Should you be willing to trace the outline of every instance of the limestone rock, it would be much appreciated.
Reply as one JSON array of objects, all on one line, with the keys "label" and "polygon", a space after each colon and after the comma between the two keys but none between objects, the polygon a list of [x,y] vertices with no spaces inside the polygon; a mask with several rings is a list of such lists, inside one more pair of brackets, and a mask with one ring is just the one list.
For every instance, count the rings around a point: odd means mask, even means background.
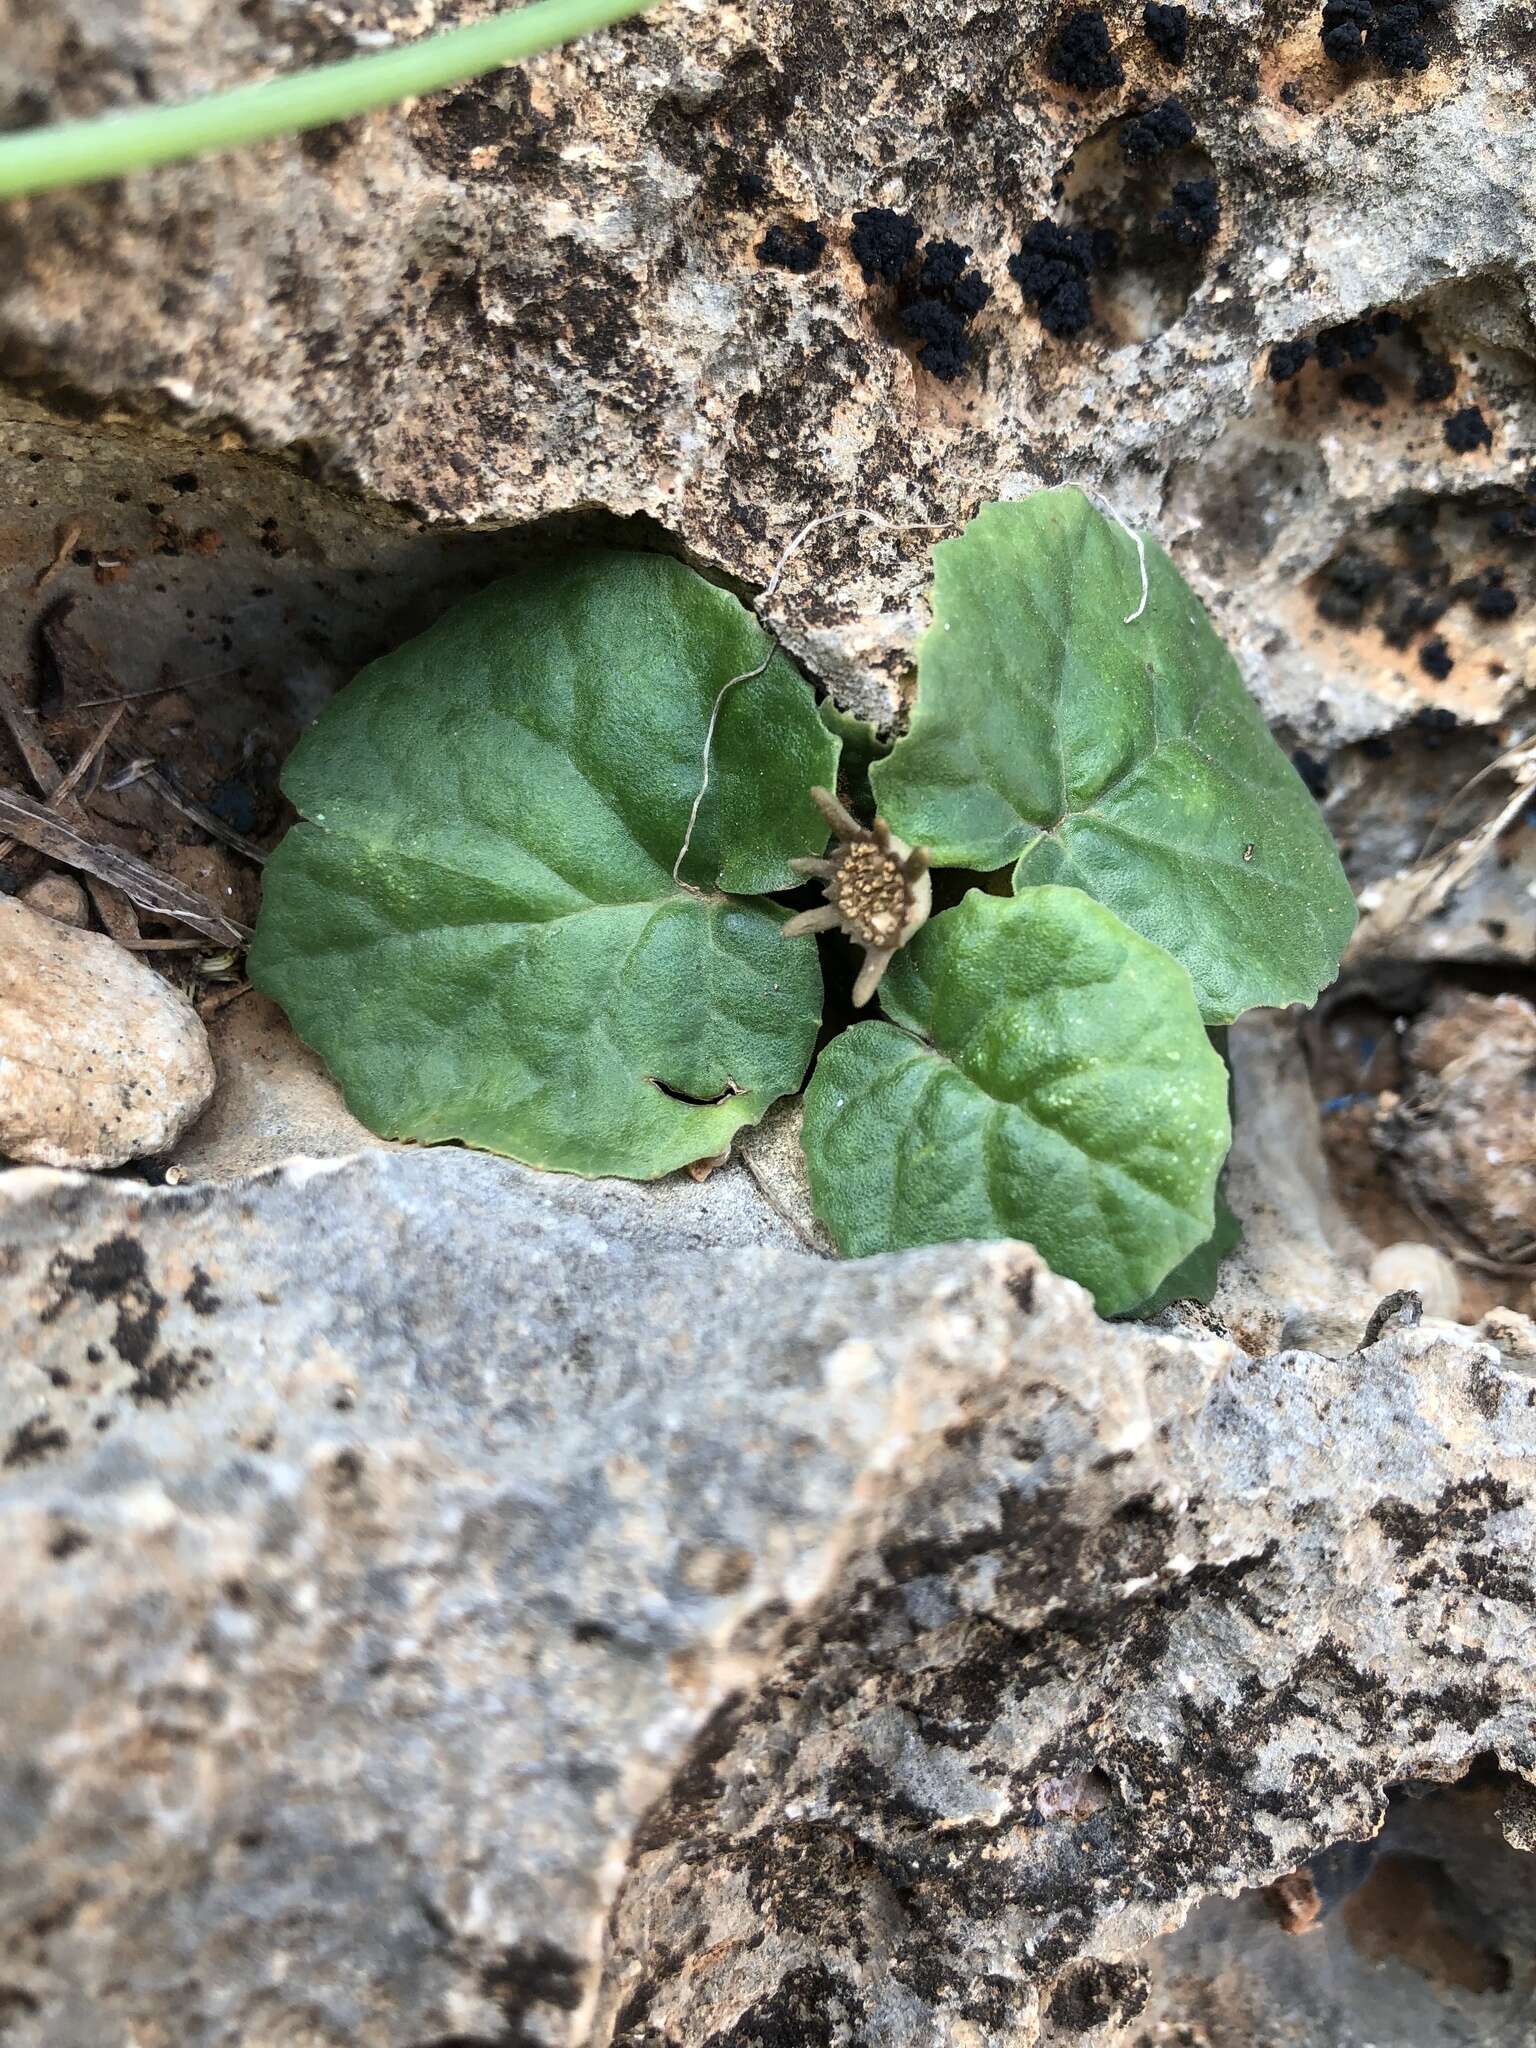
[{"label": "limestone rock", "polygon": [[109,939],[41,915],[13,899],[0,899],[0,1157],[57,1166],[101,1169],[165,1150],[203,1110],[215,1084],[203,1023],[192,1008],[166,981]]},{"label": "limestone rock", "polygon": [[[218,1186],[155,1189],[22,1169],[0,1179],[9,1342],[0,1365],[0,1537],[15,1565],[0,1596],[0,1701],[7,1731],[0,1903],[20,1938],[6,1958],[11,2048],[115,2048],[127,2031],[196,2048],[405,2048],[517,2038],[537,2044],[933,2041],[942,2048],[1017,2048],[1071,2037],[1074,2016],[1117,2029],[1183,1975],[1153,1947],[1202,1901],[1269,1881],[1390,1820],[1388,1787],[1453,1781],[1477,1757],[1536,1779],[1536,1701],[1529,1670],[1535,1385],[1523,1353],[1457,1330],[1394,1329],[1363,1356],[1246,1356],[1220,1337],[1106,1325],[1023,1246],[955,1247],[849,1264],[747,1242],[691,1183],[664,1220],[649,1188],[613,1189],[447,1150],[382,1152]],[[1520,1787],[1506,1784],[1500,1808],[1520,1835]]]},{"label": "limestone rock", "polygon": [[1519,995],[1482,996],[1454,988],[1441,991],[1408,1035],[1405,1050],[1412,1086],[1379,1119],[1375,1135],[1397,1178],[1420,1203],[1448,1220],[1457,1238],[1484,1258],[1515,1262],[1529,1257],[1536,1246],[1536,1122],[1530,1110],[1536,1083],[1536,1007]]},{"label": "limestone rock", "polygon": [[[1529,2035],[1535,1929],[1528,1858],[1412,1821],[1411,1799],[1478,1768],[1518,1794],[1536,1773],[1536,1713],[1527,1646],[1536,1608],[1529,1464],[1536,1447],[1536,1383],[1473,1335],[1418,1325],[1342,1360],[1295,1352],[1249,1360],[1224,1344],[1124,1333],[1099,1370],[1034,1337],[1028,1367],[965,1433],[942,1480],[910,1489],[901,1525],[848,1564],[839,1587],[757,1690],[721,1712],[645,1829],[621,1897],[596,2040],[631,2048],[714,2044],[923,2042],[946,2048],[1195,2041],[1520,2043]],[[1304,1863],[1328,1890],[1328,1853],[1373,1840],[1395,1882],[1402,1857],[1419,1859],[1408,1890],[1360,1901],[1348,1976],[1324,1941],[1305,1985],[1258,1892]],[[1449,1968],[1430,1906],[1448,1916],[1475,1984],[1406,2006],[1399,1980],[1381,1981],[1387,1931]],[[1470,2009],[1453,2001],[1503,1984],[1508,2000]],[[1332,1890],[1345,1895],[1371,1874],[1368,1854]]]},{"label": "limestone rock", "polygon": [[[806,522],[855,507],[884,517],[835,520],[810,534],[768,611],[790,644],[851,705],[888,717],[902,704],[932,542],[982,501],[1068,475],[1098,482],[1127,516],[1160,529],[1213,603],[1267,709],[1315,748],[1402,724],[1424,705],[1489,724],[1511,698],[1536,636],[1526,570],[1488,525],[1519,510],[1536,422],[1536,188],[1527,174],[1530,43],[1504,0],[1461,0],[1436,23],[1422,73],[1329,63],[1315,10],[1280,14],[1254,0],[1192,9],[1187,63],[1170,71],[1127,6],[1110,17],[1123,86],[1076,94],[1045,75],[1055,0],[1002,8],[951,0],[888,15],[855,0],[671,7],[516,70],[318,134],[0,211],[0,354],[10,374],[86,408],[100,399],[277,451],[441,521],[515,524],[588,504],[652,520],[698,558],[759,587]],[[184,97],[481,15],[481,0],[294,0],[282,6],[0,0],[3,125]],[[927,235],[963,243],[993,296],[976,321],[973,371],[947,384],[919,366],[890,285],[866,283],[848,245],[854,211],[881,204],[912,210]],[[1072,340],[1048,336],[1006,268],[1032,222],[1118,229],[1121,261],[1095,282],[1095,324]],[[1437,591],[1507,565],[1518,609],[1499,619],[1458,598],[1439,624],[1454,665],[1436,682],[1388,629],[1427,554]],[[1176,93],[1193,118],[1194,142],[1158,163],[1128,163],[1118,133],[1137,96]],[[1187,249],[1157,224],[1175,181],[1207,178],[1220,196],[1215,239]],[[1270,349],[1358,319],[1364,336],[1285,384],[1267,376]],[[810,219],[828,239],[813,269],[795,275],[758,255],[771,229]],[[1442,433],[1453,408],[1480,406],[1493,443],[1458,455]],[[1426,365],[1446,362],[1456,385],[1445,399],[1416,396]]]},{"label": "limestone rock", "polygon": [[13,1564],[0,1593],[0,1707],[6,1728],[0,1894],[7,1926],[39,1929],[6,1964],[8,2048],[116,2048],[128,2032],[198,2048],[407,2048],[449,2038],[580,2041],[605,1919],[636,1821],[668,1784],[690,1737],[729,1691],[750,1687],[785,1625],[835,1579],[842,1555],[923,1475],[1036,1342],[1092,1355],[1103,1340],[1085,1300],[1018,1245],[938,1251],[850,1266],[734,1241],[708,1186],[671,1219],[646,1188],[613,1189],[449,1151],[384,1153],[235,1183],[163,1190],[21,1170],[0,1178],[7,1341],[0,1358],[0,1537]]}]

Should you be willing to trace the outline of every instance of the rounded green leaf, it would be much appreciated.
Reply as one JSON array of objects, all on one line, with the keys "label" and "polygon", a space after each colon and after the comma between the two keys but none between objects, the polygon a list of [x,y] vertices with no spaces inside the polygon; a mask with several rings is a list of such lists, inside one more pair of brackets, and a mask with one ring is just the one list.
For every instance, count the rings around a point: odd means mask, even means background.
[{"label": "rounded green leaf", "polygon": [[835,779],[838,743],[820,722],[809,690],[782,656],[725,695],[711,748],[711,774],[680,888],[670,875],[702,776],[705,733],[721,685],[768,658],[772,643],[738,601],[667,557],[598,552],[504,580],[451,612],[419,638],[367,668],[308,733],[284,769],[283,786],[304,816],[268,864],[250,973],[331,1067],[359,1119],[386,1137],[466,1141],[540,1166],[648,1178],[725,1149],[734,1132],[800,1083],[815,1040],[822,990],[813,940],[782,941],[782,912],[715,892],[763,892],[794,882],[788,859],[823,849],[827,831],[808,789]]},{"label": "rounded green leaf", "polygon": [[974,892],[925,928],[885,976],[881,1000],[897,1022],[858,1024],[823,1052],[806,1096],[804,1143],[816,1211],[847,1255],[964,1239],[1022,1238],[1032,1242],[1053,1268],[1087,1286],[1106,1315],[1133,1307],[1213,1231],[1215,1182],[1230,1141],[1226,1068],[1208,1042],[1188,975],[1177,963],[1080,891],[1045,886],[1005,899]]},{"label": "rounded green leaf", "polygon": [[1207,1022],[1227,1022],[1249,1007],[1311,1001],[1333,978],[1356,919],[1353,897],[1319,810],[1276,742],[1203,608],[1161,547],[1146,541],[1147,599],[1142,615],[1136,542],[1072,488],[985,508],[960,536],[934,549],[933,624],[918,646],[919,688],[910,730],[871,775],[880,808],[898,835],[931,849],[935,864],[993,869],[1015,862],[1015,887],[1058,882],[1088,891],[1188,968]]}]

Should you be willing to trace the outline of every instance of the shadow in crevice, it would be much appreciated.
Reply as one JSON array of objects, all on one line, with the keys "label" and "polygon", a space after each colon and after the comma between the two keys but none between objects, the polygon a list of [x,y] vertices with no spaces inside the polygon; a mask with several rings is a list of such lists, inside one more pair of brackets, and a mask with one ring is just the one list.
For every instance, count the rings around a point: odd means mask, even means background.
[{"label": "shadow in crevice", "polygon": [[1264,1890],[1205,1901],[1180,1928],[1135,1958],[1148,1979],[1148,1997],[1131,2036],[1099,2029],[1099,2039],[1201,2040],[1213,2048],[1367,2048],[1367,2044],[1411,2044],[1416,2048],[1524,2048],[1536,2035],[1536,1799],[1529,1786],[1485,1763],[1455,1785],[1413,1784],[1392,1789],[1380,1833],[1365,1842],[1338,1842]]},{"label": "shadow in crevice", "polygon": [[1129,161],[1121,143],[1126,121],[1116,118],[1075,149],[1061,175],[1059,218],[1063,227],[1110,231],[1117,243],[1117,259],[1094,274],[1094,299],[1098,317],[1120,343],[1142,343],[1165,332],[1180,320],[1207,269],[1209,247],[1182,244],[1160,217],[1175,204],[1175,188],[1214,179],[1212,158],[1196,139],[1148,161]]}]

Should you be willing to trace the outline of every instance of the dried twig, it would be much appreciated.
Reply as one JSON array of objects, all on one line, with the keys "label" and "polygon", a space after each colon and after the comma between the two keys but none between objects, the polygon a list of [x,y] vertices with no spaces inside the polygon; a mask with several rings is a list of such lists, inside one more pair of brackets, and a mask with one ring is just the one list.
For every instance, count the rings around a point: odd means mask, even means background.
[{"label": "dried twig", "polygon": [[0,789],[0,828],[50,858],[119,889],[146,912],[182,923],[221,943],[244,942],[250,935],[246,928],[214,909],[202,898],[137,858],[92,838],[86,828],[16,792]]},{"label": "dried twig", "polygon": [[[68,805],[68,800],[98,759],[121,713],[110,714],[94,738],[49,796],[48,808],[61,813]],[[0,839],[0,858],[4,858],[12,850],[14,839]]]},{"label": "dried twig", "polygon": [[[21,704],[10,684],[0,677],[0,718],[7,726],[37,787],[49,801],[58,799],[61,819],[85,825],[84,813],[71,795],[59,796],[65,777],[38,735],[32,714]],[[120,944],[138,937],[138,922],[127,896],[94,876],[86,885],[104,929]]]},{"label": "dried twig", "polygon": [[122,714],[120,706],[110,714],[49,799],[50,807],[59,808],[78,786],[99,758]]},{"label": "dried twig", "polygon": [[186,690],[242,673],[238,665],[188,678],[164,681],[154,686],[127,692],[85,699],[75,704],[71,709],[78,711],[120,704],[124,705]]},{"label": "dried twig", "polygon": [[34,593],[42,591],[53,577],[59,573],[80,541],[83,529],[79,523],[71,523],[59,530],[56,541],[56,550],[52,559],[34,578],[32,588]]},{"label": "dried twig", "polygon": [[206,1020],[219,1013],[231,1004],[252,992],[254,985],[248,980],[243,980],[233,986],[223,989],[213,990],[198,999],[195,1005],[199,1015]]},{"label": "dried twig", "polygon": [[1362,897],[1363,916],[1344,958],[1346,968],[1389,952],[1404,939],[1410,928],[1421,924],[1448,901],[1477,868],[1523,808],[1532,801],[1532,788],[1536,783],[1536,742],[1528,741],[1506,753],[1497,764],[1513,780],[1513,793],[1477,829],[1453,842],[1430,860],[1419,862]]},{"label": "dried twig", "polygon": [[22,703],[10,681],[0,677],[0,717],[16,746],[35,784],[46,797],[53,794],[62,778],[62,772],[43,742],[34,715]]},{"label": "dried twig", "polygon": [[265,850],[227,824],[205,805],[183,794],[158,766],[150,765],[134,777],[151,788],[164,800],[203,831],[259,865],[264,865],[269,856]]}]

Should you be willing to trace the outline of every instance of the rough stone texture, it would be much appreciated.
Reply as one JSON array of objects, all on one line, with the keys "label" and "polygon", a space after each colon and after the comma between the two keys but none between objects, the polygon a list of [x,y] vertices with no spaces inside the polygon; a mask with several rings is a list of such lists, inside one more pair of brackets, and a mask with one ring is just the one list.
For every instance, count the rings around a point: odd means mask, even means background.
[{"label": "rough stone texture", "polygon": [[107,938],[82,931],[0,896],[0,1158],[65,1167],[104,1168],[165,1150],[199,1116],[214,1088],[214,1072],[203,1024],[192,1007],[165,980]]},{"label": "rough stone texture", "polygon": [[1341,1360],[1290,1351],[1254,1361],[1221,1344],[1123,1334],[1103,1371],[1062,1370],[1056,1346],[1032,1341],[1026,1370],[962,1436],[942,1487],[912,1487],[900,1529],[850,1563],[834,1597],[755,1693],[721,1712],[645,1830],[621,1899],[597,2039],[633,2048],[901,2042],[984,2048],[1076,2041],[1245,2043],[1524,2040],[1531,2009],[1529,1876],[1515,1894],[1519,2003],[1495,2033],[1393,2032],[1313,1991],[1336,2032],[1287,2032],[1283,1998],[1270,2004],[1272,2026],[1144,2033],[1149,1947],[1205,1898],[1266,1884],[1331,1845],[1373,1837],[1397,1783],[1454,1780],[1477,1758],[1536,1775],[1536,1724],[1528,1652],[1536,1595],[1530,1567],[1536,1380],[1472,1335],[1418,1327]]},{"label": "rough stone texture", "polygon": [[1419,1203],[1448,1219],[1457,1237],[1485,1257],[1502,1262],[1530,1259],[1536,1243],[1536,1006],[1514,993],[1488,997],[1456,989],[1441,990],[1408,1035],[1405,1048],[1410,1080],[1408,1091],[1378,1118],[1375,1135],[1397,1178]]},{"label": "rough stone texture", "polygon": [[411,2048],[436,2038],[559,2043],[580,2039],[603,1922],[635,1820],[666,1785],[689,1738],[728,1691],[749,1686],[786,1620],[817,1597],[850,1545],[926,1472],[1036,1341],[1104,1370],[1112,1353],[1078,1289],[1048,1279],[1027,1247],[947,1250],[848,1266],[741,1242],[738,1215],[706,1186],[683,1204],[446,1151],[389,1154],[214,1187],[157,1190],[24,1170],[0,1178],[0,1261],[10,1330],[0,1363],[0,1538],[13,1565],[0,1596],[0,1919],[9,1932],[0,1982],[8,2048],[116,2048],[128,2036],[190,2048]]},{"label": "rough stone texture", "polygon": [[1259,1892],[1205,1901],[1179,1932],[1143,1952],[1136,1965],[1147,1974],[1147,2002],[1135,2038],[1157,2044],[1203,2041],[1229,2048],[1459,2048],[1522,2048],[1536,2030],[1536,1888],[1532,1884],[1529,1785],[1482,1770],[1458,1787],[1410,1786],[1390,1800],[1374,1863],[1356,1890],[1338,1897],[1338,1879],[1355,1877],[1356,1845],[1347,1845],[1313,1865],[1325,1897],[1321,1919],[1299,1939],[1282,1931],[1272,1900]]},{"label": "rough stone texture", "polygon": [[[1126,5],[1109,11],[1125,86],[1085,97],[1046,82],[1042,58],[1056,8],[939,0],[910,15],[770,0],[760,7],[676,5],[521,70],[302,140],[5,210],[0,345],[13,376],[70,399],[165,412],[454,521],[518,522],[586,503],[649,516],[701,558],[758,585],[804,520],[853,504],[945,530],[980,502],[1062,474],[1087,476],[1176,545],[1233,636],[1266,708],[1315,745],[1389,728],[1426,703],[1486,722],[1506,703],[1536,631],[1526,565],[1487,537],[1490,515],[1515,503],[1536,434],[1528,119],[1536,56],[1528,10],[1510,0],[1460,0],[1431,34],[1431,67],[1399,79],[1326,61],[1313,7],[1195,6],[1179,91],[1199,138],[1185,155],[1126,171],[1115,130],[1140,88],[1160,98],[1175,83]],[[180,96],[484,13],[489,0],[306,0],[232,10],[207,0],[0,0],[0,115],[14,123]],[[859,523],[823,527],[795,560],[770,611],[791,644],[850,703],[888,715],[901,697],[933,535]],[[929,234],[968,243],[994,296],[977,323],[978,373],[947,386],[916,367],[887,290],[865,285],[846,247],[852,210],[875,202],[911,206]],[[1315,607],[1341,554],[1374,555],[1401,587],[1417,543],[1381,517],[1423,503],[1436,515],[1434,579],[1449,584],[1506,560],[1521,608],[1499,621],[1458,600],[1442,625],[1455,666],[1437,682],[1377,627],[1323,622]],[[1075,343],[1047,338],[1005,271],[1027,225],[1040,216],[1126,227],[1129,256],[1101,290],[1097,325]],[[1269,347],[1378,310],[1410,314],[1418,340],[1389,337],[1370,364],[1385,400],[1361,405],[1315,363],[1287,386],[1267,380]],[[1191,257],[1148,232],[1168,177],[1208,174],[1221,188],[1221,233]],[[830,247],[807,276],[763,266],[753,254],[769,225],[816,217]],[[1453,455],[1440,430],[1453,407],[1476,402],[1492,428],[1492,451]],[[1426,405],[1412,396],[1425,349],[1455,362],[1455,395]],[[761,174],[768,196],[742,199],[741,172]]]},{"label": "rough stone texture", "polygon": [[[1396,1330],[1365,1355],[1247,1357],[1218,1335],[1105,1326],[1023,1246],[959,1247],[847,1265],[749,1242],[713,1179],[659,1211],[654,1190],[588,1184],[459,1153],[374,1152],[355,1161],[176,1191],[22,1169],[0,1179],[0,1257],[11,1332],[0,1369],[0,1536],[15,1564],[0,1598],[5,2013],[16,2048],[116,2048],[127,2036],[189,2048],[484,2048],[508,2042],[1031,2044],[1046,2014],[1118,1969],[1213,1892],[1265,1883],[1332,1842],[1372,1832],[1392,1782],[1456,1777],[1478,1755],[1536,1776],[1529,1661],[1536,1345],[1520,1317],[1494,1332]],[[589,2007],[605,1914],[631,1849],[606,1986]]]}]

